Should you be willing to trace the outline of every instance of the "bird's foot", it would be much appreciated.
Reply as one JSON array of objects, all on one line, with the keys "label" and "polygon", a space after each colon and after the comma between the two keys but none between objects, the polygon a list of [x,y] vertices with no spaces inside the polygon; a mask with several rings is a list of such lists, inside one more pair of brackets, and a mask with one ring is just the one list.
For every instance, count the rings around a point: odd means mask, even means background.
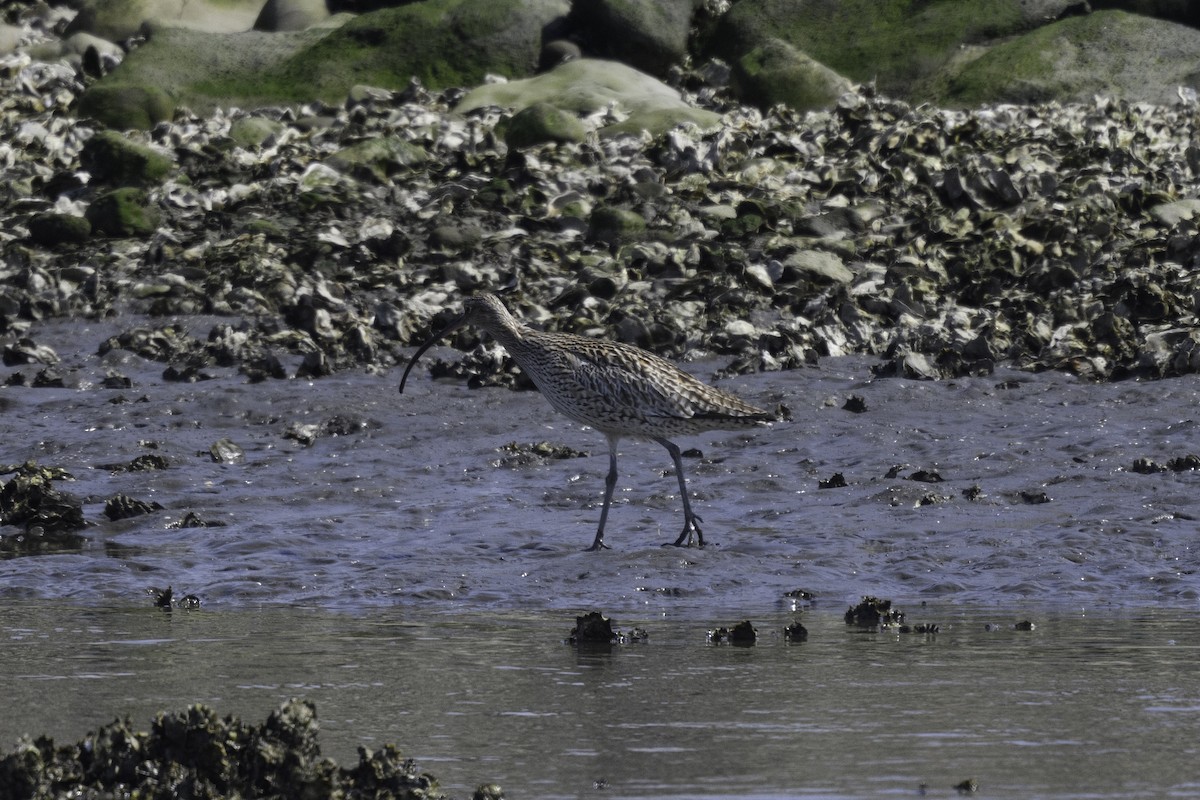
[{"label": "bird's foot", "polygon": [[585,548],[584,552],[598,552],[607,549],[611,549],[608,545],[604,543],[602,538],[596,538],[589,548]]},{"label": "bird's foot", "polygon": [[685,525],[683,531],[680,535],[673,543],[668,543],[678,547],[690,547],[692,544],[693,536],[696,539],[697,547],[704,548],[704,541],[702,531],[698,523],[702,521],[700,517],[695,514],[685,519]]}]

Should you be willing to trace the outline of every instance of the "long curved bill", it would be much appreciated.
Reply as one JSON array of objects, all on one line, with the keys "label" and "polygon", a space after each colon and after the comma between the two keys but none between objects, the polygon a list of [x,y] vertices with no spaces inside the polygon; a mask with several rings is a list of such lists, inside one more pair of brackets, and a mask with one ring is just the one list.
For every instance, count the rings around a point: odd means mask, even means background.
[{"label": "long curved bill", "polygon": [[442,339],[465,325],[467,321],[467,315],[463,314],[446,327],[436,334],[420,347],[411,359],[404,372],[399,385],[399,393],[403,393],[407,378],[419,359],[425,352]]}]

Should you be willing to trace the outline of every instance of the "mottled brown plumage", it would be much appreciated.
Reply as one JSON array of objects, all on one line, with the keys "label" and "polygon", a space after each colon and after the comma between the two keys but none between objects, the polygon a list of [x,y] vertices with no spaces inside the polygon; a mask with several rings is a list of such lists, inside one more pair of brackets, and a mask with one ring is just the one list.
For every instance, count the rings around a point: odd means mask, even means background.
[{"label": "mottled brown plumage", "polygon": [[684,528],[674,545],[691,544],[693,532],[702,547],[703,535],[690,506],[679,448],[666,437],[759,426],[776,419],[776,415],[702,382],[663,359],[631,345],[582,337],[573,334],[540,332],[516,320],[497,297],[487,294],[466,299],[463,314],[419,349],[406,368],[400,384],[400,392],[419,357],[444,336],[466,325],[477,325],[498,340],[557,411],[606,435],[611,459],[601,517],[591,551],[604,548],[603,534],[617,477],[616,448],[620,437],[633,437],[654,440],[666,448],[675,464],[684,510]]}]

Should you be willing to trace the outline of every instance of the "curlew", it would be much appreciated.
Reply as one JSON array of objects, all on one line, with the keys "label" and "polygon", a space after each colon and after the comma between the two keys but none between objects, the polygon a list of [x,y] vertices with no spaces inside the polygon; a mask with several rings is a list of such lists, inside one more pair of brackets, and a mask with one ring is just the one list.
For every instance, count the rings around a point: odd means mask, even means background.
[{"label": "curlew", "polygon": [[673,461],[680,489],[684,515],[684,529],[673,545],[691,545],[693,532],[699,547],[704,545],[699,517],[691,509],[679,447],[667,438],[710,431],[752,428],[775,420],[778,415],[750,404],[732,394],[704,383],[664,359],[633,346],[568,334],[537,331],[518,321],[495,295],[486,294],[466,299],[463,314],[418,349],[405,370],[398,389],[402,393],[409,374],[421,356],[439,340],[462,327],[475,324],[500,343],[558,412],[603,434],[607,439],[610,463],[598,529],[589,551],[605,549],[604,532],[617,476],[617,444],[623,436],[651,440],[665,447]]}]

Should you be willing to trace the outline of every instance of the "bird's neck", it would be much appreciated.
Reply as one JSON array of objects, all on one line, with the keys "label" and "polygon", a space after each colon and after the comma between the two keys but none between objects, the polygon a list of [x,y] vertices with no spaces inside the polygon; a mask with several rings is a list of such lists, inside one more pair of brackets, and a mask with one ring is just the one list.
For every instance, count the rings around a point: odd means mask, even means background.
[{"label": "bird's neck", "polygon": [[511,317],[500,324],[489,325],[486,330],[496,341],[512,353],[523,349],[526,336],[531,330]]}]

